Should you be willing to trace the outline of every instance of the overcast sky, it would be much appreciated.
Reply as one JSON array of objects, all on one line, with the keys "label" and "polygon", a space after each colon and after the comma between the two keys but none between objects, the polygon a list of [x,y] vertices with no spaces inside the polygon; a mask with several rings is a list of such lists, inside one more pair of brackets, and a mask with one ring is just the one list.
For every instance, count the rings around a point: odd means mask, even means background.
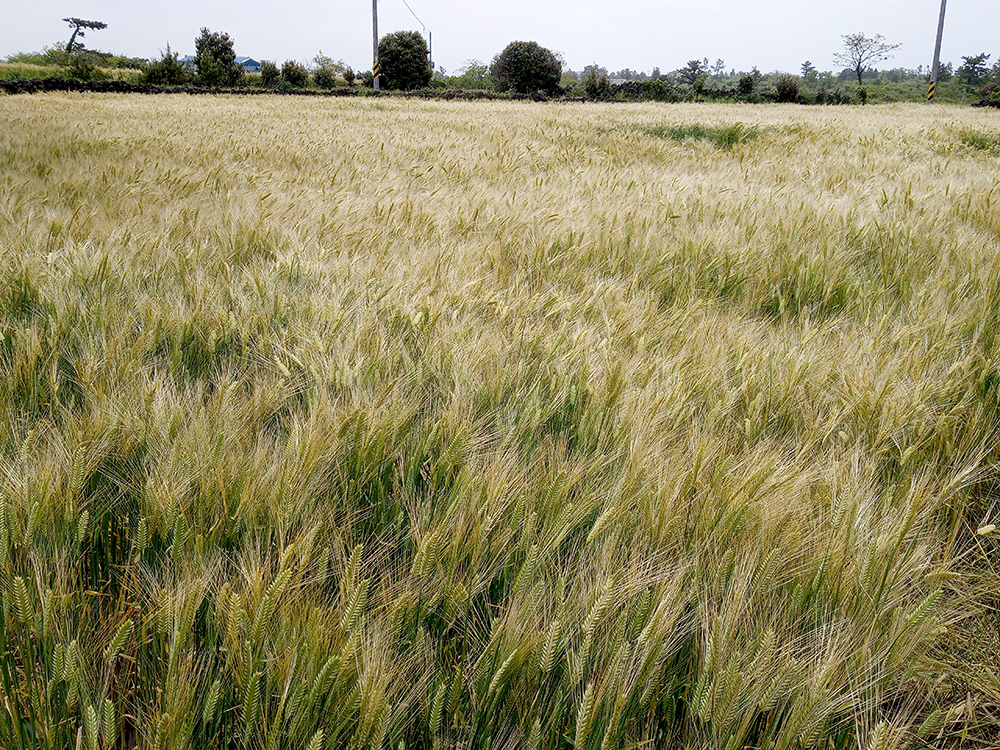
[{"label": "overcast sky", "polygon": [[[489,3],[464,0],[406,0],[432,36],[434,63],[453,73],[471,58],[487,62],[511,40],[533,40],[563,55],[567,65],[576,71],[593,61],[615,71],[626,67],[648,73],[655,66],[666,72],[683,66],[689,59],[723,59],[727,69],[798,72],[803,61],[810,60],[819,70],[834,70],[832,55],[842,47],[842,35],[851,33],[882,34],[887,41],[903,45],[894,58],[878,67],[931,65],[940,0],[708,0],[614,0],[508,0]],[[167,44],[182,55],[193,53],[194,41],[201,27],[228,33],[235,41],[235,53],[280,63],[287,59],[309,62],[319,52],[360,69],[371,66],[372,8],[369,0],[243,0],[237,3],[214,0],[162,0],[156,3],[120,0],[5,0],[0,27],[0,57],[67,41],[71,32],[61,18],[71,16],[108,23],[108,29],[88,32],[83,42],[90,48],[139,57],[157,57]],[[994,63],[1000,55],[1000,0],[952,0],[948,5],[941,61],[961,65],[961,57],[986,52]],[[379,0],[379,33],[423,29],[402,0]]]}]

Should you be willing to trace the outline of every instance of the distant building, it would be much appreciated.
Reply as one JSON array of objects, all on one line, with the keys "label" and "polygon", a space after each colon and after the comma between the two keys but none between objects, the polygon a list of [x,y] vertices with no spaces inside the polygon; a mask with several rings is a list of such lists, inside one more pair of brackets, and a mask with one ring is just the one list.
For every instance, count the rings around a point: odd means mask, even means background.
[{"label": "distant building", "polygon": [[235,61],[243,67],[245,73],[261,73],[261,63],[250,57],[236,57]]},{"label": "distant building", "polygon": [[[241,66],[245,73],[260,73],[261,67],[261,63],[253,58],[247,57],[238,57],[235,58],[235,62]],[[179,62],[193,69],[196,67],[196,62],[194,57],[190,56],[179,57]]]}]

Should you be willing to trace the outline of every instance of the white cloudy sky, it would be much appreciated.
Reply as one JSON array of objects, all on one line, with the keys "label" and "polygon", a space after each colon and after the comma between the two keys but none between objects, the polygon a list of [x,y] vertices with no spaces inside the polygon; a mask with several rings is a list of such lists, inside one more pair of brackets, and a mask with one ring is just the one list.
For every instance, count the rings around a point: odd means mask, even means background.
[{"label": "white cloudy sky", "polygon": [[[487,62],[511,40],[533,40],[563,54],[569,67],[577,70],[594,61],[614,71],[625,67],[648,72],[656,65],[665,72],[681,67],[691,58],[724,59],[727,68],[798,71],[803,61],[810,60],[821,70],[833,69],[832,55],[841,47],[841,36],[850,33],[882,34],[889,41],[903,45],[892,60],[881,67],[930,65],[940,0],[650,0],[497,0],[491,3],[466,0],[406,0],[431,33],[435,63],[452,72],[474,57]],[[372,6],[368,0],[244,0],[238,3],[215,0],[162,0],[156,3],[119,0],[4,0],[0,36],[0,59],[19,51],[32,51],[68,39],[70,31],[60,18],[72,16],[108,23],[106,30],[87,32],[87,47],[140,57],[156,57],[168,44],[183,55],[193,52],[193,41],[201,27],[227,32],[235,41],[236,53],[260,59],[310,61],[319,51],[361,69],[371,65]],[[989,52],[993,63],[1000,57],[1000,0],[950,0],[941,59],[960,65],[961,56]],[[422,28],[402,0],[379,0],[379,33]]]}]

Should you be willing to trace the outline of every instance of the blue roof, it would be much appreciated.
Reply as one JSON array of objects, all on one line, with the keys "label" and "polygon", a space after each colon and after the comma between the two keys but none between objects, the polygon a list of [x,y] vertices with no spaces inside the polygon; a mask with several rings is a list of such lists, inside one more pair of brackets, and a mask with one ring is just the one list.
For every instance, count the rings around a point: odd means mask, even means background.
[{"label": "blue roof", "polygon": [[[259,65],[260,63],[254,59],[249,57],[236,57],[235,62],[241,65],[245,65],[248,63]],[[194,62],[197,60],[192,56],[189,55],[179,58],[179,62]]]}]

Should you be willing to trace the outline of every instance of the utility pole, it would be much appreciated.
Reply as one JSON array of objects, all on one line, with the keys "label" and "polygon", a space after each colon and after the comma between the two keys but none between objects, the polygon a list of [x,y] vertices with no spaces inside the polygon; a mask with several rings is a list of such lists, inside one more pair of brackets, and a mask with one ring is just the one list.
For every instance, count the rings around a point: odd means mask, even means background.
[{"label": "utility pole", "polygon": [[940,51],[943,33],[946,5],[947,0],[942,0],[938,27],[935,46],[933,62],[927,98],[927,103],[933,103],[940,65]]},{"label": "utility pole", "polygon": [[373,86],[376,91],[380,90],[379,80],[380,76],[380,69],[378,51],[378,45],[379,41],[378,34],[377,0],[373,0]]}]

